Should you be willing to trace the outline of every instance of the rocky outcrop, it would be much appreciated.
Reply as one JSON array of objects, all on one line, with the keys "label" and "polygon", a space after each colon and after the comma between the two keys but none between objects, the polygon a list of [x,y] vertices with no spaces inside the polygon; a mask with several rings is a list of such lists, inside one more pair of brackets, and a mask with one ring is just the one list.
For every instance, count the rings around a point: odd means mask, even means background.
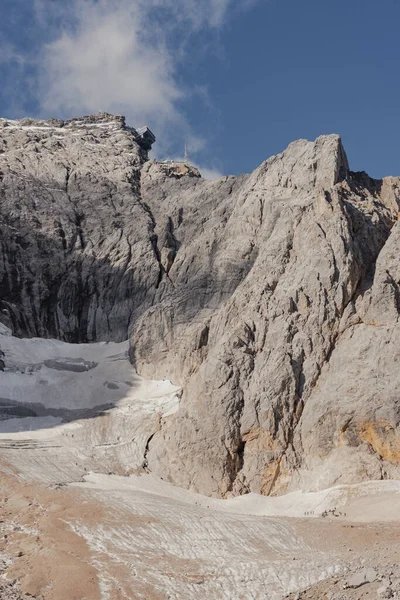
[{"label": "rocky outcrop", "polygon": [[[398,212],[398,180],[379,182],[349,171],[339,137],[321,137],[314,143],[300,141],[293,144],[282,154],[267,161],[249,177],[193,187],[189,197],[186,180],[181,189],[163,177],[152,164],[144,166],[142,194],[160,224],[175,209],[184,213],[176,233],[181,245],[159,300],[132,327],[132,350],[137,368],[148,376],[169,375],[180,381],[184,389],[180,410],[152,439],[147,457],[151,469],[175,483],[214,495],[253,491],[268,494],[285,490],[290,485],[312,487],[380,475],[380,457],[373,454],[365,433],[348,439],[344,453],[353,457],[326,468],[326,460],[334,456],[334,443],[329,447],[328,438],[334,436],[328,419],[325,428],[314,422],[306,429],[310,413],[315,419],[314,397],[323,419],[338,414],[338,402],[320,393],[321,382],[343,337],[344,321],[354,315],[374,275],[375,263],[392,238],[391,231]],[[369,412],[374,421],[380,402],[368,374],[363,374],[371,398]],[[365,401],[353,380],[353,414],[361,414]],[[229,183],[231,188],[224,198],[221,189]],[[354,353],[344,357],[350,369]],[[393,400],[385,396],[385,402],[393,412]],[[302,449],[307,442],[311,451]],[[195,218],[200,210],[203,219]]]},{"label": "rocky outcrop", "polygon": [[159,429],[147,444],[146,467],[173,483],[211,495],[225,496],[249,491],[272,494],[296,487],[317,488],[339,482],[398,476],[400,406],[397,400],[397,322],[400,309],[398,216],[400,201],[400,179],[373,180],[364,173],[351,173],[339,136],[322,136],[312,143],[301,139],[248,175],[206,181],[195,172],[150,161],[121,118],[104,115],[62,124],[0,121],[3,151],[0,155],[0,205],[2,240],[0,267],[2,318],[19,335],[55,336],[68,341],[120,340],[130,336],[131,360],[142,376],[171,379],[184,388],[179,411],[163,418]]},{"label": "rocky outcrop", "polygon": [[134,130],[125,127],[124,118],[101,114],[68,121],[41,121],[25,120],[18,122],[0,120],[0,222],[1,234],[0,273],[1,291],[0,306],[3,321],[19,335],[53,337],[73,342],[126,339],[127,328],[137,308],[151,304],[152,294],[159,271],[157,263],[153,260],[153,224],[150,215],[140,203],[140,170],[148,155],[137,143]]},{"label": "rocky outcrop", "polygon": [[374,275],[365,281],[342,315],[338,337],[329,361],[323,368],[317,387],[307,402],[300,425],[298,442],[301,446],[305,471],[299,483],[312,487],[317,483],[320,487],[331,483],[367,479],[399,478],[400,472],[400,418],[398,394],[400,387],[400,375],[396,367],[400,358],[399,333],[400,234],[399,223],[395,223],[388,240],[377,258]]}]

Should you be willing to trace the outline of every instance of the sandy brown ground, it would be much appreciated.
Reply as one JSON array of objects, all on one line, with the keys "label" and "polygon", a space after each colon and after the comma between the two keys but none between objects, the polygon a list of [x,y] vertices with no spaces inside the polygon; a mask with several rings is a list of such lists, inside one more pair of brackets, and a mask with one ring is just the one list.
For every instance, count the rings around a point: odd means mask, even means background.
[{"label": "sandy brown ground", "polygon": [[[341,555],[348,560],[348,571],[342,575],[329,578],[312,586],[307,590],[286,596],[292,600],[368,600],[383,598],[389,598],[396,599],[400,598],[400,522],[362,523],[348,523],[338,522],[334,519],[313,520],[308,522],[303,521],[298,525],[300,529],[305,528],[304,534],[311,539],[315,548]],[[354,575],[370,571],[371,569],[377,573],[373,581],[368,581],[358,587],[352,585]]]},{"label": "sandy brown ground", "polygon": [[[1,568],[0,600],[24,600],[31,597],[41,600],[101,600],[101,585],[94,555],[83,538],[72,530],[70,524],[84,524],[89,527],[123,518],[125,523],[140,528],[145,520],[148,526],[149,518],[129,513],[113,517],[103,504],[83,491],[62,486],[49,488],[43,485],[23,483],[14,476],[1,473],[0,478],[0,536]],[[306,591],[291,595],[290,599],[315,600],[355,600],[387,597],[400,598],[400,526],[400,522],[368,523],[355,523],[333,518],[289,519],[297,534],[312,550],[311,554],[328,553],[332,556],[332,563],[346,561],[348,572],[316,584]],[[163,592],[147,586],[138,580],[136,590],[119,587],[118,583],[129,578],[122,565],[109,565],[115,581],[114,589],[108,589],[109,597],[115,600],[142,598],[152,600],[168,598]],[[347,583],[352,574],[359,572],[368,567],[376,569],[376,579],[357,588],[348,588]],[[184,559],[177,559],[181,564],[173,567],[182,569],[182,576],[186,569]],[[303,559],[294,552],[293,560]],[[197,575],[201,580],[201,563]],[[152,526],[158,527],[155,518]],[[268,599],[268,589],[263,598]]]},{"label": "sandy brown ground", "polygon": [[[87,493],[64,486],[47,487],[42,484],[22,483],[17,477],[0,472],[0,600],[26,600],[34,598],[38,600],[101,600],[99,571],[92,565],[96,562],[83,537],[73,532],[70,524],[83,524],[89,527],[112,522],[113,517],[121,521],[121,511],[116,517],[108,512],[101,502],[89,498]],[[119,586],[118,581],[126,582],[129,577],[121,564],[110,564],[108,569],[116,584],[107,590],[111,600],[126,600],[127,594]],[[165,598],[164,594],[158,593],[139,580],[136,586],[137,593],[131,587],[128,592],[130,599],[143,598],[157,600]],[[122,515],[124,524],[140,527],[144,522],[148,525],[151,520],[156,524],[156,519],[145,518],[128,512]],[[186,562],[182,559],[178,568],[184,568]]]},{"label": "sandy brown ground", "polygon": [[[65,520],[83,519],[89,521],[102,519],[102,507],[89,502],[81,493],[65,489],[47,489],[43,487],[21,483],[16,478],[2,473],[0,477],[1,492],[0,505],[0,524],[1,530],[0,551],[4,562],[3,573],[9,581],[17,580],[22,594],[49,600],[100,600],[96,569],[91,565],[91,557],[85,541],[79,536],[72,532]],[[13,590],[5,588],[0,591],[0,598],[13,598]]]}]

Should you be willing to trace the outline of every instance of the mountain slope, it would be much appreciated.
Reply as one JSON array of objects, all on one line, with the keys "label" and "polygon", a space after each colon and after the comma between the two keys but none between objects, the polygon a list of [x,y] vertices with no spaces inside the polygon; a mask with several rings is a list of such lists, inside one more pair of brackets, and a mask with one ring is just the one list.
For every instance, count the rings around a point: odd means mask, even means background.
[{"label": "mountain slope", "polygon": [[0,121],[0,231],[1,320],[20,336],[55,337],[69,342],[120,341],[129,338],[131,359],[139,374],[152,379],[170,379],[183,389],[179,412],[165,416],[147,446],[147,468],[173,483],[205,494],[223,497],[252,491],[268,495],[296,488],[318,489],[332,484],[398,476],[400,407],[397,398],[397,322],[400,309],[398,216],[400,199],[400,179],[373,180],[363,173],[351,173],[339,136],[322,136],[312,143],[301,139],[248,175],[207,182],[193,169],[150,161],[121,117],[98,115],[64,122]]}]

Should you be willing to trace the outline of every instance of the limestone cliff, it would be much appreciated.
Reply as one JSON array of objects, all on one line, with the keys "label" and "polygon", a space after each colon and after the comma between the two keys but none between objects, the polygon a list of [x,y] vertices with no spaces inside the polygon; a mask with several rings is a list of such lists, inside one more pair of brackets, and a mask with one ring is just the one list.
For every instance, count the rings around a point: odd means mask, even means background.
[{"label": "limestone cliff", "polygon": [[140,171],[148,154],[136,143],[133,131],[125,127],[124,118],[101,114],[71,121],[35,121],[28,119],[19,122],[0,120],[1,250],[0,254],[1,310],[18,335],[54,337],[74,342],[126,339],[128,326],[137,309],[151,305],[154,285],[158,278],[159,268],[154,258],[153,222],[140,201]]},{"label": "limestone cliff", "polygon": [[400,476],[400,418],[398,360],[400,345],[397,333],[400,308],[399,233],[400,179],[373,180],[364,173],[351,173],[339,136],[334,135],[294,142],[284,152],[267,160],[250,175],[206,181],[193,169],[176,169],[150,160],[122,118],[102,115],[62,122],[14,121],[0,120],[0,319],[20,336],[55,337],[73,342],[130,339],[131,359],[141,376],[171,379],[184,387],[179,411],[163,418],[159,429],[147,444],[146,467],[174,483],[211,495],[223,496],[253,491],[271,495],[293,487],[319,488],[336,483]]}]

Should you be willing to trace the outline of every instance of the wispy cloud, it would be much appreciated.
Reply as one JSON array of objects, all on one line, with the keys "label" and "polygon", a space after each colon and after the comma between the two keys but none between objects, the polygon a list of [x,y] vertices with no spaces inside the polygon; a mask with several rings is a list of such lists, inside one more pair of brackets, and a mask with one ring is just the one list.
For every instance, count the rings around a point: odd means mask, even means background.
[{"label": "wispy cloud", "polygon": [[116,3],[88,2],[77,5],[74,14],[76,21],[63,28],[59,37],[44,47],[42,59],[43,68],[41,86],[43,107],[47,112],[52,110],[66,113],[90,112],[100,110],[125,113],[134,122],[155,121],[156,125],[179,122],[181,117],[176,104],[185,94],[177,86],[174,76],[174,62],[170,52],[161,36],[149,44],[143,39],[142,30],[145,25],[143,10],[139,7],[122,0]]},{"label": "wispy cloud", "polygon": [[224,174],[217,169],[213,169],[211,168],[198,166],[198,167],[203,178],[210,180],[214,180],[219,179],[219,178],[224,176]]},{"label": "wispy cloud", "polygon": [[239,9],[244,9],[257,0],[70,0],[67,4],[50,0],[34,0],[35,13],[38,25],[47,32],[48,39],[38,56],[39,76],[39,103],[44,115],[74,115],[101,110],[125,114],[132,125],[148,124],[155,129],[161,144],[156,144],[163,154],[173,147],[174,137],[188,140],[193,154],[204,148],[206,142],[199,133],[193,130],[184,110],[186,101],[199,90],[188,88],[179,77],[179,66],[189,59],[190,37],[218,31],[231,17],[231,13]]}]

